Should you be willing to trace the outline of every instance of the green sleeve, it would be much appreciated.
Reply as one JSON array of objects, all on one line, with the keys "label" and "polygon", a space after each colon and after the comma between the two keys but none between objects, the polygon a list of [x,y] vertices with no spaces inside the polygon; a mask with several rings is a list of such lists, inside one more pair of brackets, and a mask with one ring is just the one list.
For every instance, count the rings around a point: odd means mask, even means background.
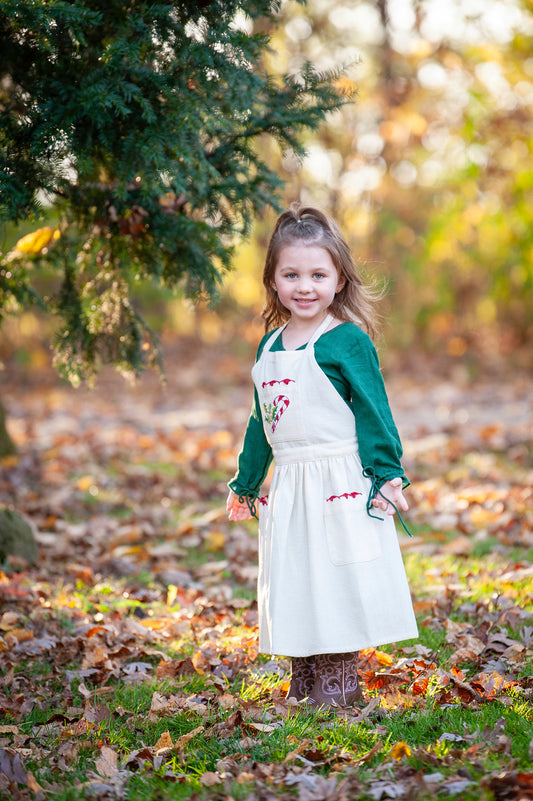
[{"label": "green sleeve", "polygon": [[405,487],[409,485],[401,463],[403,452],[400,439],[390,408],[376,350],[370,338],[356,326],[349,326],[352,331],[339,364],[342,375],[350,387],[350,405],[354,413],[358,443],[359,453],[365,474],[372,479],[376,492],[385,482],[397,477],[402,477]]},{"label": "green sleeve", "polygon": [[242,448],[238,457],[238,468],[235,475],[228,485],[230,489],[237,494],[253,500],[258,497],[259,490],[266,476],[273,457],[271,448],[265,436],[257,393],[254,389],[254,402],[245,433]]},{"label": "green sleeve", "polygon": [[[251,511],[255,514],[255,500],[258,496],[260,487],[264,481],[273,458],[272,450],[266,438],[257,391],[254,388],[254,399],[252,408],[245,432],[242,448],[238,457],[238,468],[235,475],[228,485],[230,489],[242,498],[246,498]],[[265,343],[271,332],[262,339],[258,349],[256,360],[260,357]]]}]

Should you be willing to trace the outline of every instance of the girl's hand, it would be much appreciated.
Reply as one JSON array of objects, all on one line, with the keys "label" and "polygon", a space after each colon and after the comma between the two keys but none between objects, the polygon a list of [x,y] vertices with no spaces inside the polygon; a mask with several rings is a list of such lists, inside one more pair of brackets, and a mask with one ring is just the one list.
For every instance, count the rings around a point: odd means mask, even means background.
[{"label": "girl's hand", "polygon": [[395,510],[390,501],[400,510],[407,511],[409,507],[402,491],[403,480],[400,476],[384,483],[373,500],[373,506],[382,510],[388,515],[394,515]]},{"label": "girl's hand", "polygon": [[252,515],[246,502],[241,503],[237,495],[231,490],[228,496],[226,509],[229,513],[228,517],[230,521],[239,521],[252,519]]}]

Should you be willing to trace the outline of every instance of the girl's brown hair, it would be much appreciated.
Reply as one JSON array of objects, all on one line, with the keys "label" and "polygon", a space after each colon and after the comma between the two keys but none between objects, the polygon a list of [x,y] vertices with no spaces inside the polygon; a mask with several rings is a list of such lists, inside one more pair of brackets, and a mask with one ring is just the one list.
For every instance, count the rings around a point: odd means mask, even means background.
[{"label": "girl's brown hair", "polygon": [[377,316],[374,306],[375,301],[381,296],[380,292],[362,282],[348,245],[336,223],[324,213],[312,207],[294,207],[280,215],[277,221],[268,246],[263,276],[263,282],[266,292],[266,302],[262,315],[265,321],[265,330],[270,330],[286,322],[291,315],[281,303],[273,286],[275,271],[281,251],[284,247],[292,245],[315,246],[321,247],[328,251],[340,277],[345,279],[344,287],[336,294],[329,310],[339,320],[356,322],[373,338],[377,332]]}]

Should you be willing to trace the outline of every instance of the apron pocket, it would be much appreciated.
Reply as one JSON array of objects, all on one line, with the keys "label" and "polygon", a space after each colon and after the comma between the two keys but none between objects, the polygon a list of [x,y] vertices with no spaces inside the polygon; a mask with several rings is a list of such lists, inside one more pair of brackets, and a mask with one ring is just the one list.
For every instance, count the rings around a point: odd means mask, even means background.
[{"label": "apron pocket", "polygon": [[361,504],[361,498],[340,496],[331,500],[326,501],[324,518],[328,551],[332,563],[337,566],[371,561],[381,557],[381,546],[379,537],[374,525],[374,521],[368,516],[365,506]]}]

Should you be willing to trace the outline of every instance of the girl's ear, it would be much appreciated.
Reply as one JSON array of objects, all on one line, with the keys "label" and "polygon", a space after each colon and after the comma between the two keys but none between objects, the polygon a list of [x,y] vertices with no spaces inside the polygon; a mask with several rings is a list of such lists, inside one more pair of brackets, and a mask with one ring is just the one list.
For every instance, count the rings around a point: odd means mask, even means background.
[{"label": "girl's ear", "polygon": [[338,280],[337,287],[336,286],[335,294],[337,294],[343,289],[346,284],[346,279],[344,276],[340,275]]}]

